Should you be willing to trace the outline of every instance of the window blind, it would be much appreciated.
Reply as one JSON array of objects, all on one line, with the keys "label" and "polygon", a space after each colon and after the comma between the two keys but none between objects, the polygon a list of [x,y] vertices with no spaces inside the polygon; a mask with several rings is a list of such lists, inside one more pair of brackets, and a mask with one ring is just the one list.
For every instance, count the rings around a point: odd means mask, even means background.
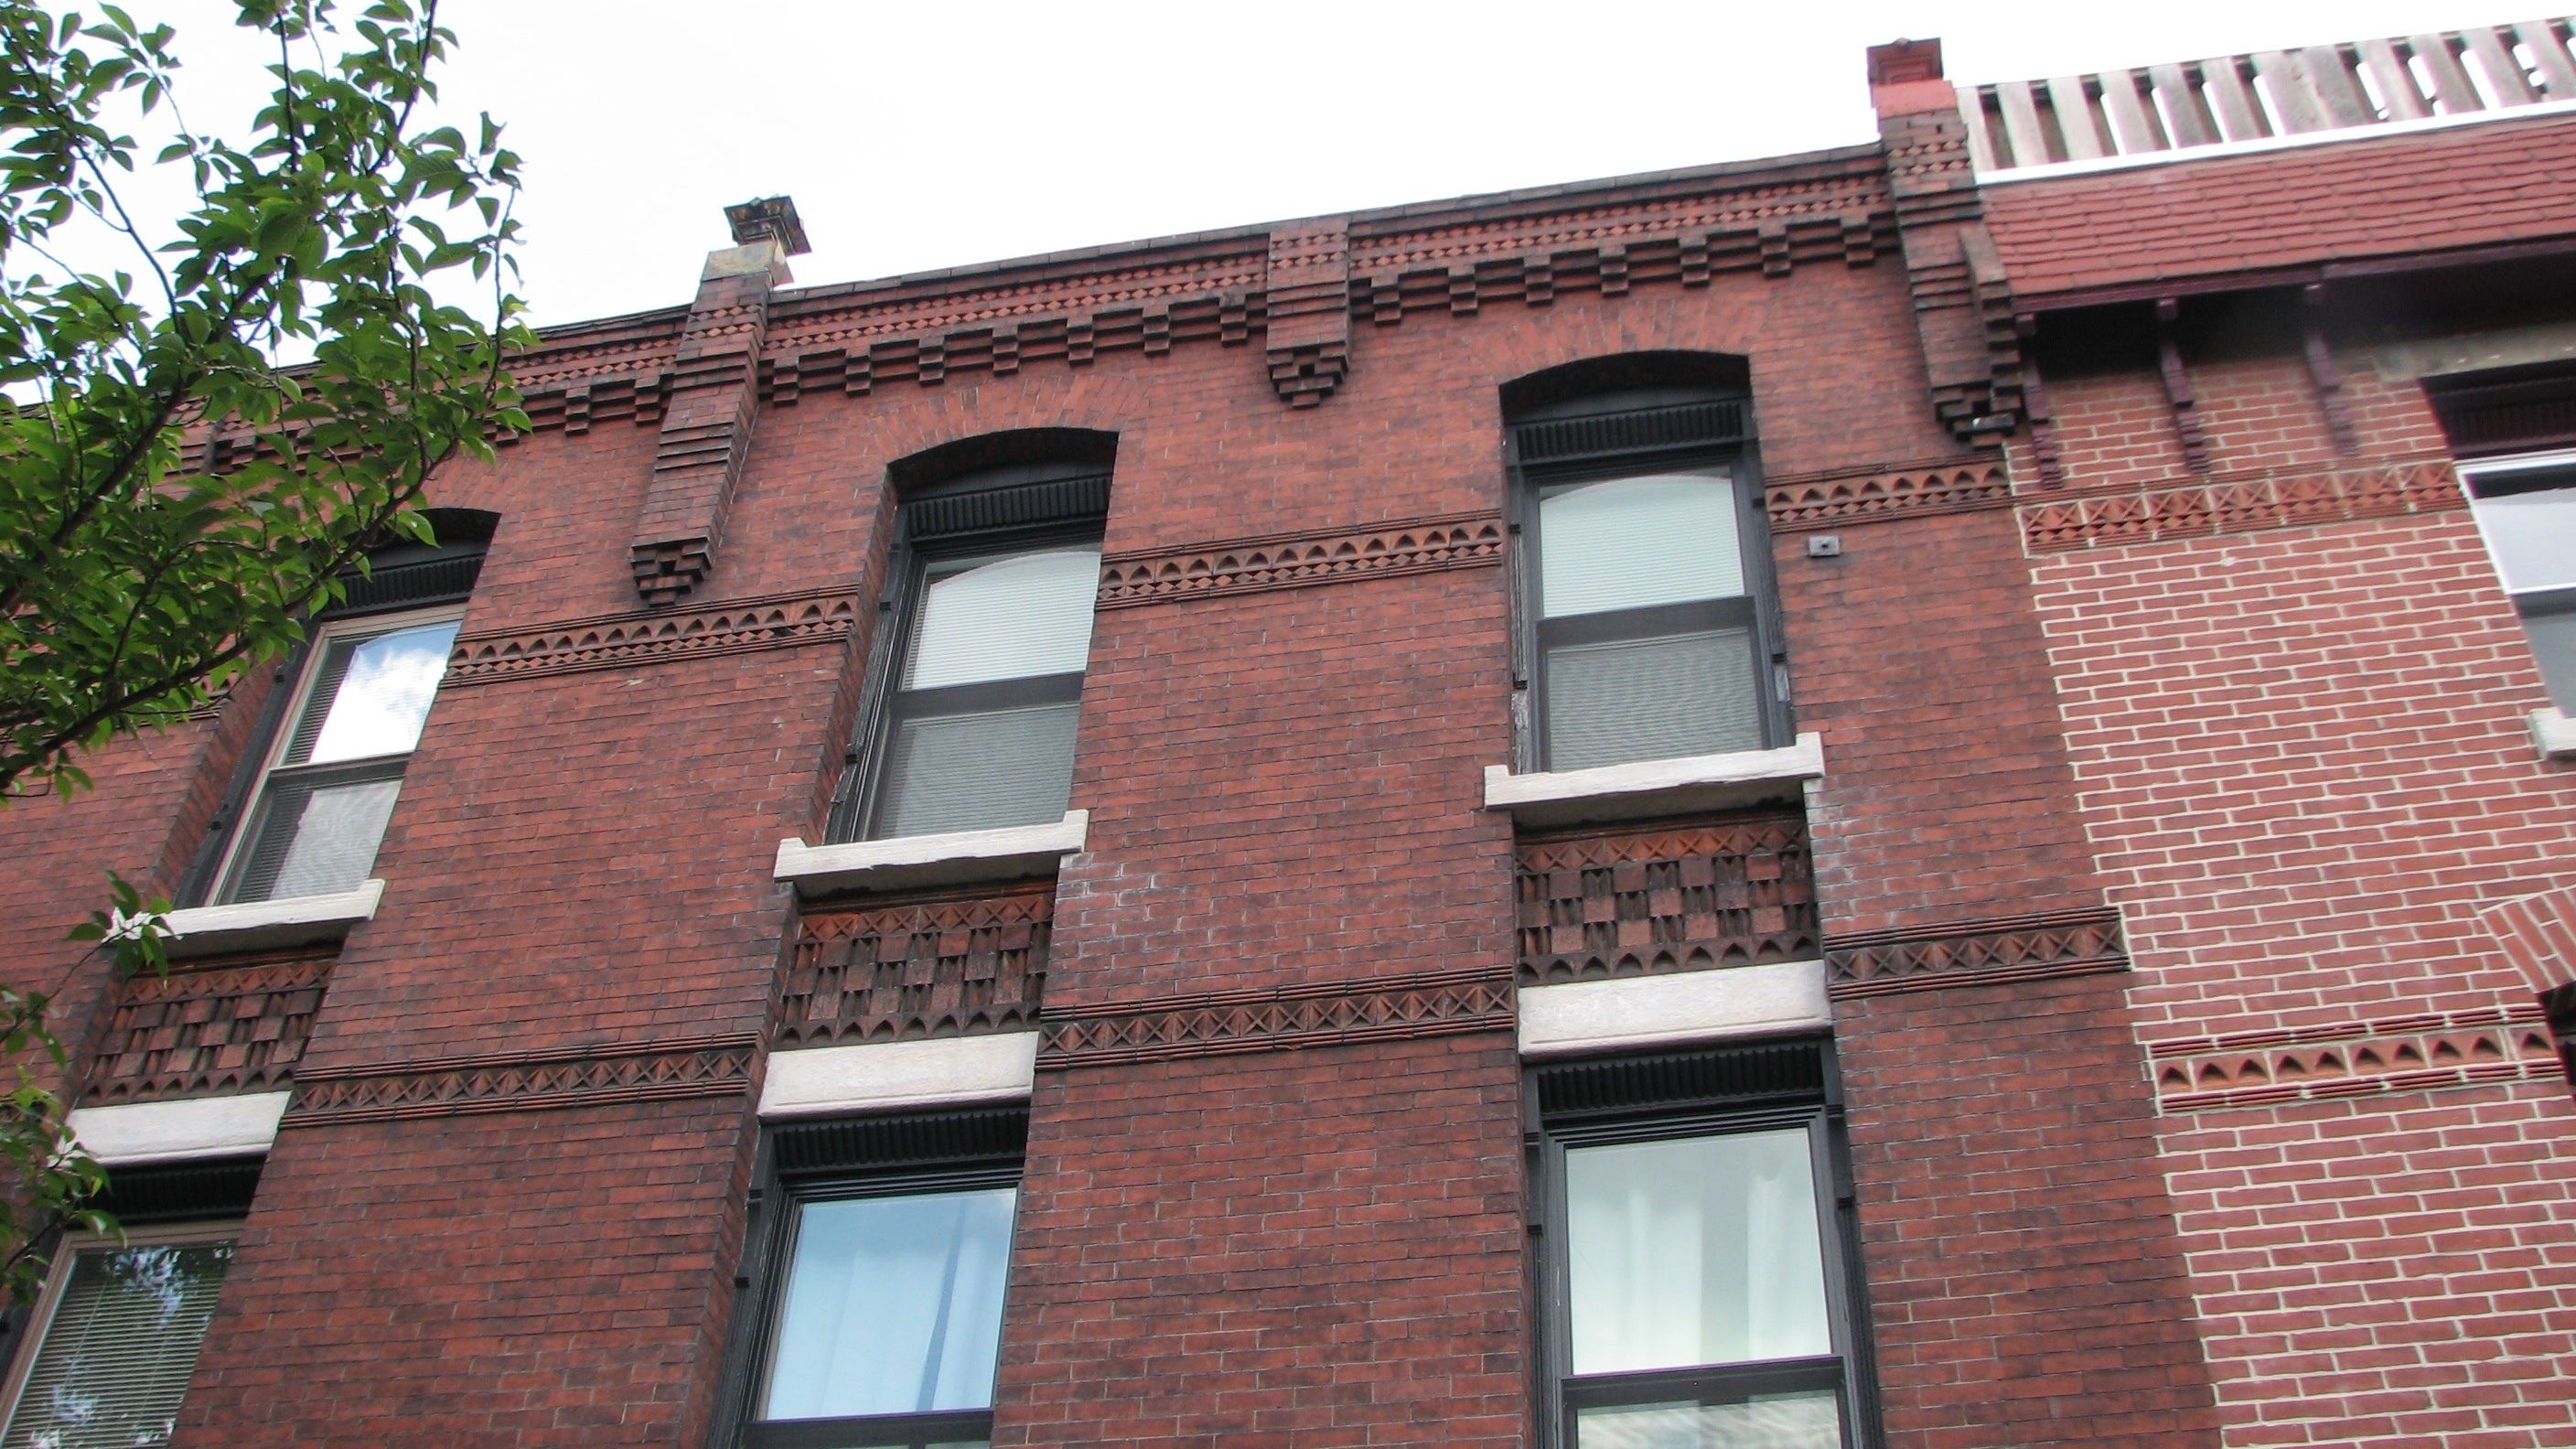
[{"label": "window blind", "polygon": [[1100,553],[1096,548],[1036,552],[933,569],[926,581],[920,619],[900,687],[910,690],[1077,672],[1085,668],[1100,573]]},{"label": "window blind", "polygon": [[32,1368],[0,1440],[7,1449],[139,1449],[168,1443],[232,1254],[229,1241],[80,1250],[45,1330]]},{"label": "window blind", "polygon": [[1751,631],[1722,629],[1652,638],[1561,646],[1547,651],[1546,704],[1550,769],[1569,770],[1633,761],[1760,748],[1762,737],[1761,709]]},{"label": "window blind", "polygon": [[888,756],[882,834],[892,836],[941,833],[1052,821],[1061,817],[1069,798],[1079,706],[1070,702],[1015,709],[910,719],[898,723]]},{"label": "window blind", "polygon": [[1745,593],[1735,498],[1727,472],[1716,470],[1684,474],[1661,474],[1574,485],[1544,492],[1540,500],[1541,616],[1557,618],[1670,603],[1738,596]]}]

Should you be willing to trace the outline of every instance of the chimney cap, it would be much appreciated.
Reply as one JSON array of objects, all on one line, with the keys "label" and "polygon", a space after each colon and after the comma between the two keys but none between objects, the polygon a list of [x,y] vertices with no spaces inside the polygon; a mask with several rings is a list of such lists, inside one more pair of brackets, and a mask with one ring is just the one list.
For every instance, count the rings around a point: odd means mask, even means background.
[{"label": "chimney cap", "polygon": [[1869,83],[1874,87],[1894,86],[1914,82],[1940,80],[1944,78],[1940,39],[1910,40],[1901,38],[1887,44],[1869,47],[1867,53]]},{"label": "chimney cap", "polygon": [[735,243],[746,245],[765,238],[775,238],[788,256],[808,254],[810,249],[792,198],[785,194],[727,206],[725,212]]}]

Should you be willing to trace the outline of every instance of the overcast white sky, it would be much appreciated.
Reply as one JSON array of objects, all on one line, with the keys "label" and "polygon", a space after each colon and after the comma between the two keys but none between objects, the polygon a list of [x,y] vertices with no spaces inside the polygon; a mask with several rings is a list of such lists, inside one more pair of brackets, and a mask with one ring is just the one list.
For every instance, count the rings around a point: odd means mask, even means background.
[{"label": "overcast white sky", "polygon": [[[2012,79],[2529,18],[2522,9],[2474,0],[2167,0],[2148,4],[1856,0],[1834,5],[1426,3],[1288,6],[1223,3],[662,3],[640,0],[444,0],[460,51],[444,82],[449,110],[492,112],[527,162],[525,293],[541,326],[686,302],[703,252],[728,243],[721,206],[780,191],[794,195],[815,250],[793,263],[799,283],[828,283],[1274,219],[1859,143],[1875,136],[1864,80],[1864,47],[1901,36],[1941,38],[1954,81]],[[192,124],[249,106],[257,52],[229,35],[222,0],[127,0],[134,13],[178,24]]]}]

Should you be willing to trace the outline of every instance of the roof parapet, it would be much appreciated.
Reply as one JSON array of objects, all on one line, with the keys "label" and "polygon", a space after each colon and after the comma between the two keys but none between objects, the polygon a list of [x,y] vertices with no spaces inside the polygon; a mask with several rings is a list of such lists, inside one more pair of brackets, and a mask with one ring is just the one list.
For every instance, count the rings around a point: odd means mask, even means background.
[{"label": "roof parapet", "polygon": [[2011,177],[2037,169],[2185,159],[2204,148],[2363,134],[2409,122],[2508,117],[2521,107],[2576,101],[2576,58],[2570,52],[2571,22],[2560,18],[2418,35],[2326,44],[2038,80],[1999,82],[1958,88],[1973,164],[1980,178]]}]

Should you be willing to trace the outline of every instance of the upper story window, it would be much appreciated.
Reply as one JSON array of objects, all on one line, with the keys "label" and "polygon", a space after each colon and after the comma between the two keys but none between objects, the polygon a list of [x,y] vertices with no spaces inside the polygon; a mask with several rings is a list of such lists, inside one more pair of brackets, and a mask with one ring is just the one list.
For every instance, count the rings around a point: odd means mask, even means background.
[{"label": "upper story window", "polygon": [[1553,771],[1775,746],[1789,739],[1785,665],[1770,579],[1768,535],[1749,427],[1749,402],[1741,390],[1703,384],[1587,392],[1512,409],[1512,444],[1522,556],[1523,677],[1530,691],[1527,736],[1538,768]]},{"label": "upper story window", "polygon": [[748,1370],[738,1443],[744,1446],[971,1445],[988,1440],[1027,1114],[1011,1108],[912,1117],[794,1125],[773,1131],[763,1199],[777,1204],[773,1217],[753,1225],[756,1274],[743,1306],[757,1332],[738,1340],[737,1358]]},{"label": "upper story window", "polygon": [[1074,447],[1075,457],[979,468],[904,490],[872,687],[831,831],[833,839],[882,838],[998,828],[1058,821],[1069,799],[1081,695],[1100,574],[1100,541],[1109,490],[1109,458],[1096,447]]},{"label": "upper story window", "polygon": [[318,617],[273,726],[267,732],[248,809],[227,848],[212,899],[225,904],[332,894],[355,888],[368,877],[449,658],[490,530],[489,516],[443,511],[432,516],[442,539],[438,547],[407,546],[379,551],[367,576],[352,580],[343,603]]},{"label": "upper story window", "polygon": [[2459,471],[2481,533],[2524,626],[2553,703],[2563,712],[2576,712],[2576,446],[2576,369],[2557,366],[2436,379],[2427,387],[2460,462]]},{"label": "upper story window", "polygon": [[1533,1173],[1546,1311],[1543,1319],[1547,1440],[1560,1449],[1621,1449],[1637,1445],[1762,1445],[1769,1449],[1842,1449],[1874,1442],[1873,1415],[1854,1285],[1857,1260],[1825,1098],[1829,1071],[1822,1042],[1801,1042],[1539,1069],[1534,1075],[1543,1112]]}]

